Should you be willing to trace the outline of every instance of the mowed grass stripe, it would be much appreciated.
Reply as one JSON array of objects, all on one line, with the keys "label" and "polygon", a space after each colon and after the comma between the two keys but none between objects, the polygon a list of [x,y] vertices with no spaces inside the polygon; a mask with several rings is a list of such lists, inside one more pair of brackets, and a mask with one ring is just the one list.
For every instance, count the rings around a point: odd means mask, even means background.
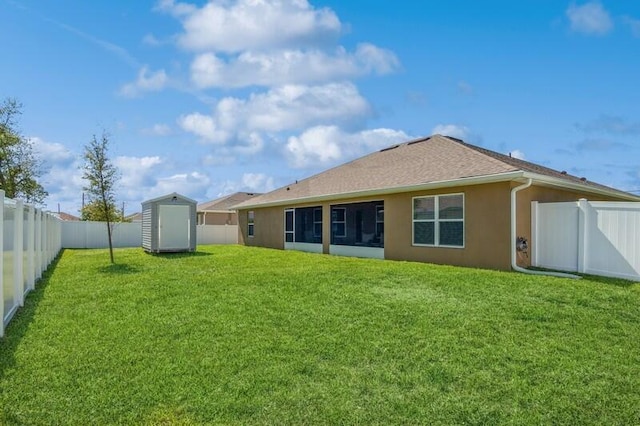
[{"label": "mowed grass stripe", "polygon": [[640,422],[640,284],[591,277],[578,281],[436,265],[346,258],[236,246],[202,246],[194,254],[148,255],[137,249],[116,250],[116,266],[109,265],[106,250],[66,250],[9,326],[0,347],[0,424],[543,424],[632,424]]}]

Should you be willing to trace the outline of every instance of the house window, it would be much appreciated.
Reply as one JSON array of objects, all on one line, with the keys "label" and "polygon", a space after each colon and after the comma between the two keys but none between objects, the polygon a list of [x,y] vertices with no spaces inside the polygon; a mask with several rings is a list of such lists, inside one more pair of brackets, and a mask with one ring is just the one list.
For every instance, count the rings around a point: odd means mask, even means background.
[{"label": "house window", "polygon": [[451,195],[444,195],[420,197],[413,198],[413,244],[419,246],[464,247],[464,198],[463,194],[453,194]]},{"label": "house window", "polygon": [[317,238],[322,237],[322,208],[314,208],[313,213],[313,235]]},{"label": "house window", "polygon": [[247,234],[250,238],[254,236],[254,211],[248,211],[248,217],[247,221],[248,225]]},{"label": "house window", "polygon": [[332,233],[334,237],[346,237],[346,208],[342,207],[332,207]]},{"label": "house window", "polygon": [[294,242],[294,235],[295,231],[294,222],[294,209],[286,209],[285,212],[285,242]]}]

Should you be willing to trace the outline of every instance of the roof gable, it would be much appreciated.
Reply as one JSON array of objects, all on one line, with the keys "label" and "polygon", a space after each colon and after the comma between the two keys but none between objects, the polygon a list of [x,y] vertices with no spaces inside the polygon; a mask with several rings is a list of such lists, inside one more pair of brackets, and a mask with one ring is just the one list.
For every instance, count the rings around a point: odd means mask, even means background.
[{"label": "roof gable", "polygon": [[213,210],[224,211],[228,211],[233,210],[232,207],[240,203],[263,194],[257,193],[241,192],[237,192],[232,194],[203,203],[197,205],[197,211]]}]

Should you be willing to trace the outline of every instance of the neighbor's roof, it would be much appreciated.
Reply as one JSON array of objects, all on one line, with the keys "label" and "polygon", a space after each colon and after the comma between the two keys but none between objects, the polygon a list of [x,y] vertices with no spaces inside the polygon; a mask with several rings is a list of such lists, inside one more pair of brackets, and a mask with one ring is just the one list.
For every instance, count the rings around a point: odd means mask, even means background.
[{"label": "neighbor's roof", "polygon": [[386,148],[239,204],[235,208],[244,208],[284,204],[292,202],[308,202],[326,199],[342,198],[452,186],[512,180],[531,177],[536,182],[569,189],[613,196],[638,201],[640,197],[542,166],[472,145],[453,137],[435,135],[414,140]]},{"label": "neighbor's roof", "polygon": [[199,204],[197,206],[197,211],[229,211],[233,210],[232,207],[238,204],[257,196],[262,195],[258,193],[241,192],[237,192],[223,197]]},{"label": "neighbor's roof", "polygon": [[55,216],[64,221],[79,221],[82,219],[81,218],[71,214],[64,212],[59,212],[57,213],[51,213]]},{"label": "neighbor's roof", "polygon": [[137,212],[126,216],[125,215],[125,220],[133,222],[138,222],[142,221],[143,217],[143,216],[142,212]]}]

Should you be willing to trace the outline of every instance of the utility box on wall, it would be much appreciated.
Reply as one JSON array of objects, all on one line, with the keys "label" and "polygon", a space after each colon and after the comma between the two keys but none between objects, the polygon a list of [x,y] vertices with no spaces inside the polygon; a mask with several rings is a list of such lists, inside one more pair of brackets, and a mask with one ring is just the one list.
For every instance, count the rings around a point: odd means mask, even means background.
[{"label": "utility box on wall", "polygon": [[145,251],[157,253],[164,252],[187,252],[196,250],[196,201],[175,193],[142,202],[142,246]]}]

